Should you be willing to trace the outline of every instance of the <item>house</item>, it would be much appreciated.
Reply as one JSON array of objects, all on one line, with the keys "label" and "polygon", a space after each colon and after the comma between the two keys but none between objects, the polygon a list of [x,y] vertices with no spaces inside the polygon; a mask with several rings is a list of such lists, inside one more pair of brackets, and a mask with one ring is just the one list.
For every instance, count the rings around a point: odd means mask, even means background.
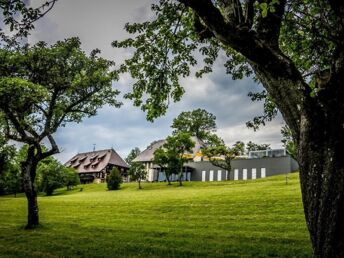
[{"label": "house", "polygon": [[[183,170],[185,171],[183,175],[183,180],[192,181],[211,181],[234,180],[244,180],[262,178],[269,176],[287,173],[298,170],[298,163],[288,155],[284,149],[279,149],[250,152],[247,157],[239,157],[231,161],[232,168],[230,173],[222,168],[215,166],[202,155],[202,149],[205,145],[203,142],[195,137],[192,138],[195,142],[195,146],[192,153],[186,153],[190,158],[189,162],[184,165]],[[148,173],[147,181],[165,181],[166,177],[164,171],[157,165],[152,162],[154,155],[154,151],[160,147],[165,143],[165,140],[160,140],[152,143],[133,161],[136,162],[142,162],[145,166]],[[171,181],[177,180],[177,175],[172,175]]]},{"label": "house", "polygon": [[99,183],[105,181],[106,177],[114,167],[118,168],[125,181],[128,181],[128,169],[129,167],[123,159],[119,156],[115,150],[111,149],[102,150],[82,153],[77,154],[64,164],[65,166],[74,168],[78,172],[80,179],[80,183],[88,183],[95,182]]},{"label": "house", "polygon": [[[165,181],[166,177],[164,171],[162,171],[160,167],[152,162],[154,155],[155,150],[163,146],[166,140],[159,140],[153,142],[132,161],[135,162],[142,162],[147,170],[147,181]],[[201,140],[196,137],[192,137],[192,139],[195,143],[195,145],[191,152],[186,153],[183,155],[190,159],[190,161],[197,162],[203,160],[203,156],[201,151],[205,144]],[[184,174],[184,180],[191,180],[192,172],[194,170],[187,165],[183,166]],[[178,180],[177,179],[176,175],[172,175],[172,181]]]}]

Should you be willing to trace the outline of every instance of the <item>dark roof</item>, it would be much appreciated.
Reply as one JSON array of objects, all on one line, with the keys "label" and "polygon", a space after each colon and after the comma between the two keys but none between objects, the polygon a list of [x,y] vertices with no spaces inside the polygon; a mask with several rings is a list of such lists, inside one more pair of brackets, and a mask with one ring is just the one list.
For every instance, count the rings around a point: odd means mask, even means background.
[{"label": "dark roof", "polygon": [[115,165],[121,167],[127,168],[129,167],[123,159],[119,156],[115,150],[111,149],[107,149],[105,150],[94,151],[92,152],[80,153],[71,158],[70,160],[65,163],[66,166],[75,168],[79,173],[95,172],[99,172],[103,170],[106,166],[110,164]]}]

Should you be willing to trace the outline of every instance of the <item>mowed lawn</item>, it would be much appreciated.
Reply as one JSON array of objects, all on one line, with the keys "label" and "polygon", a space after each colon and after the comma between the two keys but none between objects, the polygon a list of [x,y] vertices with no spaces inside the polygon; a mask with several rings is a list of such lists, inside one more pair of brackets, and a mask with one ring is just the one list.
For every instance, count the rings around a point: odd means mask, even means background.
[{"label": "mowed lawn", "polygon": [[311,256],[311,247],[303,213],[298,174],[289,174],[288,184],[285,183],[285,176],[278,176],[252,181],[202,182],[189,182],[179,188],[175,182],[173,186],[168,186],[164,183],[143,183],[144,190],[138,190],[135,183],[123,184],[120,191],[107,191],[105,184],[98,184],[83,185],[72,191],[61,189],[52,197],[39,197],[41,226],[35,230],[28,231],[23,229],[26,221],[26,199],[22,196],[15,198],[11,196],[0,197],[0,257],[307,257]]}]

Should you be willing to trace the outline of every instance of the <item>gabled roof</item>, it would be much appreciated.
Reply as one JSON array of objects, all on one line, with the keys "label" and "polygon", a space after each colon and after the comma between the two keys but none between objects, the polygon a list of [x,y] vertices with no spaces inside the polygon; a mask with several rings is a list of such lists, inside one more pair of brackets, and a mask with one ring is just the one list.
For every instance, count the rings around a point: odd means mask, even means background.
[{"label": "gabled roof", "polygon": [[[135,162],[149,162],[153,160],[155,150],[156,150],[162,146],[166,141],[167,140],[159,140],[153,142],[143,151],[132,161]],[[187,156],[190,155],[190,158],[195,158],[203,147],[205,146],[204,142],[198,138],[193,136],[192,139],[195,143],[195,147],[193,149],[191,153],[185,153]]]},{"label": "gabled roof", "polygon": [[124,160],[119,156],[115,150],[111,149],[104,150],[94,151],[92,152],[80,153],[71,158],[70,160],[65,163],[65,166],[72,167],[76,169],[78,173],[99,172],[103,170],[106,166],[110,164],[126,168],[128,168],[128,166]]}]

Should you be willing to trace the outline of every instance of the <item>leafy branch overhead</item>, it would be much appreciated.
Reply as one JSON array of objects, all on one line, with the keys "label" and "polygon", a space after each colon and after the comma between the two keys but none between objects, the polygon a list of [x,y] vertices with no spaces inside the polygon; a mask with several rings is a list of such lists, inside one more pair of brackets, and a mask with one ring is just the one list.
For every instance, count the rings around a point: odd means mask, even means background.
[{"label": "leafy branch overhead", "polygon": [[2,0],[0,3],[1,12],[3,19],[3,23],[0,28],[0,36],[3,40],[8,42],[12,39],[5,34],[7,28],[16,37],[27,37],[30,30],[34,29],[34,22],[46,15],[54,6],[57,0],[46,0],[43,4],[36,8],[28,7],[24,0]]}]

